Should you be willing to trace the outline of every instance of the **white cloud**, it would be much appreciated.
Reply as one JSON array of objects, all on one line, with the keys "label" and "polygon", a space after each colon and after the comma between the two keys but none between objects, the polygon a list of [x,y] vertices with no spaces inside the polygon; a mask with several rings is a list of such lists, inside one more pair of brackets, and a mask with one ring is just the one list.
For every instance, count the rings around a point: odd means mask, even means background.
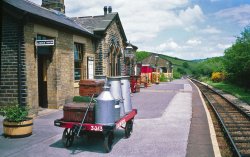
[{"label": "white cloud", "polygon": [[231,46],[233,45],[229,44],[223,44],[219,43],[218,45],[217,43],[217,47],[220,49],[224,50],[230,47]]},{"label": "white cloud", "polygon": [[206,28],[201,30],[202,33],[217,34],[221,33],[221,30],[218,29],[214,27],[208,25]]},{"label": "white cloud", "polygon": [[186,42],[188,45],[195,46],[199,45],[203,42],[201,40],[195,39],[190,39]]},{"label": "white cloud", "polygon": [[198,21],[202,21],[204,20],[204,16],[202,10],[199,6],[200,5],[196,5],[192,8],[189,7],[185,10],[181,10],[179,16],[179,17],[183,23],[184,24],[196,23]]},{"label": "white cloud", "polygon": [[156,50],[158,52],[171,51],[175,51],[181,47],[172,39],[170,39],[165,42],[156,47],[155,51]]},{"label": "white cloud", "polygon": [[71,17],[74,16],[103,15],[103,6],[112,6],[114,12],[118,12],[128,39],[132,42],[137,42],[148,41],[152,40],[156,37],[158,33],[169,28],[178,27],[185,29],[186,26],[192,28],[195,23],[202,21],[204,17],[203,13],[201,9],[198,5],[192,6],[194,7],[189,7],[189,0],[160,0],[162,1],[154,0],[149,0],[146,2],[143,0],[118,0],[120,1],[110,0],[108,3],[102,0],[96,0],[88,1],[88,3],[83,3],[82,0],[65,0],[66,10],[66,14]]},{"label": "white cloud", "polygon": [[244,5],[243,5],[236,7],[230,8],[222,10],[214,14],[216,15],[216,16],[220,18],[224,18],[228,20],[229,21],[233,21],[237,23],[241,26],[245,26],[249,24],[250,24],[250,5],[248,4]]},{"label": "white cloud", "polygon": [[[190,0],[111,0],[107,1],[99,0],[84,1],[80,0],[65,0],[66,11],[66,15],[70,17],[89,16],[103,15],[103,6],[112,6],[114,12],[118,12],[128,40],[137,46],[138,46],[139,50],[144,50],[168,55],[185,59],[194,59],[211,57],[223,55],[224,49],[229,47],[231,43],[236,39],[231,37],[238,34],[232,26],[235,26],[235,21],[240,25],[249,23],[250,17],[250,5],[246,5],[222,10],[216,13],[210,13],[209,15],[205,15],[201,7]],[[230,29],[225,28],[225,19],[230,22],[231,26]],[[30,0],[32,1],[41,4],[41,0]],[[220,0],[210,0],[210,2],[215,2]]]},{"label": "white cloud", "polygon": [[178,42],[171,38],[164,42],[158,45],[154,46],[145,46],[146,49],[140,49],[143,50],[147,50],[153,52],[167,55],[180,58],[189,60],[196,59],[202,59],[211,57],[222,56],[224,55],[224,50],[232,45],[231,44],[230,42],[226,43],[227,42],[223,43],[218,42],[219,39],[215,40],[211,40],[214,38],[212,37],[195,37],[190,39],[185,42],[180,41]]}]

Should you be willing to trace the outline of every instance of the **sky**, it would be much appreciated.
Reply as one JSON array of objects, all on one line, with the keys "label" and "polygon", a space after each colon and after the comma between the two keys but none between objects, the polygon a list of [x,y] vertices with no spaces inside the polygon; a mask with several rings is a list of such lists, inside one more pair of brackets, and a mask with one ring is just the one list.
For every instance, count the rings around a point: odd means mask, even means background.
[{"label": "sky", "polygon": [[[224,55],[224,50],[232,45],[245,27],[250,25],[250,0],[86,0],[64,0],[65,4],[66,16],[71,17],[92,16],[103,15],[103,6],[112,6],[113,12],[118,12],[128,41],[137,46],[139,51],[148,51],[167,55],[187,60],[202,59]],[[29,0],[40,5],[42,0]]]}]

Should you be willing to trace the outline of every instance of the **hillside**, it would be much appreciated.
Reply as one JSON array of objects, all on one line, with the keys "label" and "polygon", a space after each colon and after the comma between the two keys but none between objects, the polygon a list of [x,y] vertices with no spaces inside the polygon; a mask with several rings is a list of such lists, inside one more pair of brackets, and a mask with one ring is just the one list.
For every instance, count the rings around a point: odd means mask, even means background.
[{"label": "hillside", "polygon": [[[163,59],[167,60],[171,62],[174,68],[174,77],[176,77],[177,78],[182,76],[180,75],[188,75],[192,74],[192,69],[194,69],[194,68],[197,63],[198,62],[183,60],[178,58],[165,55],[159,54],[159,57]],[[152,52],[141,51],[137,51],[136,54],[136,58],[138,62],[139,62],[145,58],[151,55]]]}]

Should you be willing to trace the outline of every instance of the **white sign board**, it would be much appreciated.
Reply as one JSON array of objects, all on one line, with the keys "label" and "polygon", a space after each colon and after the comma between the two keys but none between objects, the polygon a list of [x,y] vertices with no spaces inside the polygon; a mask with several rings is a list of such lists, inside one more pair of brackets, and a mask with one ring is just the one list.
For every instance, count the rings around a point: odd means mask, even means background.
[{"label": "white sign board", "polygon": [[94,59],[91,57],[89,57],[88,60],[88,79],[94,79]]},{"label": "white sign board", "polygon": [[54,40],[52,39],[50,40],[36,40],[35,43],[36,46],[53,46],[54,44]]},{"label": "white sign board", "polygon": [[132,53],[128,53],[130,54],[125,53],[125,57],[128,57],[133,58],[134,56],[134,54]]}]

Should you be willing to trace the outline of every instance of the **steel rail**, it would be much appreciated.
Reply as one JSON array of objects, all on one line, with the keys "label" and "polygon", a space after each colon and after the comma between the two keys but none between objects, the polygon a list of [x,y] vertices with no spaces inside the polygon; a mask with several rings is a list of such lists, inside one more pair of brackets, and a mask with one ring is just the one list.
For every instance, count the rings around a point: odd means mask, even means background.
[{"label": "steel rail", "polygon": [[[206,88],[207,92],[209,90],[213,92],[215,94],[219,96],[227,102],[230,106],[234,108],[239,112],[245,117],[249,119],[250,121],[250,118],[248,114],[240,108],[231,102],[219,93],[216,91],[203,84],[197,80],[191,79],[189,79],[197,85],[205,98],[213,110],[222,128],[224,135],[226,138],[234,154],[234,156],[240,157],[247,155],[245,154],[243,154],[239,151],[241,150],[237,148],[236,143],[238,142],[235,142],[230,134],[230,132],[227,128],[226,124],[224,123],[223,119],[220,114],[215,107],[210,101],[206,94],[204,93],[204,89],[200,89],[202,88],[198,86],[198,84]],[[250,155],[248,155],[246,156],[250,156]],[[209,94],[208,92],[207,94]]]}]

